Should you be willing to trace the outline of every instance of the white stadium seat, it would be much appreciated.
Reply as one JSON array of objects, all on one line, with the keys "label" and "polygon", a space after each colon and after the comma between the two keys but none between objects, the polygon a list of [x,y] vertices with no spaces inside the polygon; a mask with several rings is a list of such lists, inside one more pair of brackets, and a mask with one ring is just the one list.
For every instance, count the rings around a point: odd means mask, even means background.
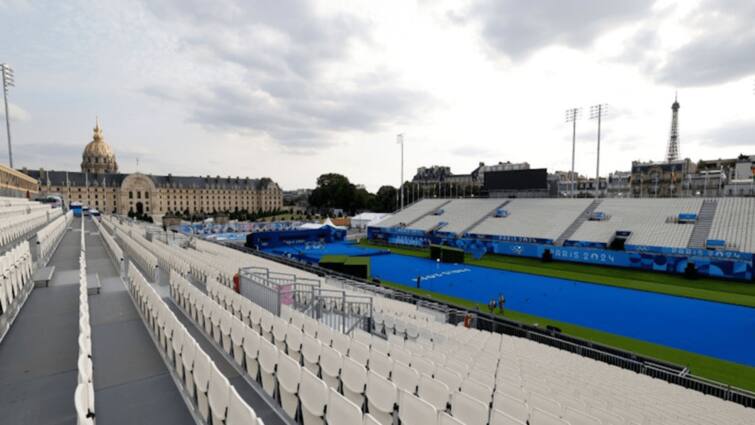
[{"label": "white stadium seat", "polygon": [[341,379],[343,395],[360,408],[364,405],[365,391],[367,380],[367,371],[365,367],[350,357],[344,357],[342,364]]},{"label": "white stadium seat", "polygon": [[358,406],[339,394],[335,389],[331,388],[330,387],[326,415],[327,425],[358,425],[363,423],[362,413]]},{"label": "white stadium seat", "polygon": [[276,374],[278,381],[278,385],[281,405],[284,411],[288,414],[290,418],[295,419],[298,410],[299,400],[298,395],[301,378],[301,368],[298,362],[279,350],[279,355]]},{"label": "white stadium seat", "polygon": [[230,398],[230,384],[227,378],[213,365],[211,372],[209,384],[208,395],[209,404],[211,412],[212,420],[212,424],[221,424],[225,421]]},{"label": "white stadium seat", "polygon": [[468,395],[462,392],[458,392],[451,395],[451,412],[454,417],[460,420],[467,425],[486,425],[489,418],[489,410],[487,405],[471,396]]},{"label": "white stadium seat", "polygon": [[418,396],[434,406],[437,410],[441,411],[446,410],[448,404],[450,400],[450,396],[451,392],[446,384],[427,375],[422,375],[419,382],[418,391]]},{"label": "white stadium seat", "polygon": [[266,339],[261,339],[260,342],[259,359],[260,379],[263,388],[268,395],[274,396],[276,388],[276,381],[275,377],[278,358],[278,348]]},{"label": "white stadium seat", "polygon": [[324,380],[329,387],[338,388],[343,361],[342,355],[337,351],[331,347],[323,346],[320,359],[320,367],[322,379]]},{"label": "white stadium seat", "polygon": [[392,375],[392,380],[400,390],[406,391],[412,395],[416,393],[420,377],[418,372],[409,366],[398,361],[394,363],[394,367]]},{"label": "white stadium seat", "polygon": [[303,425],[325,425],[325,420],[324,416],[326,406],[328,402],[328,387],[326,383],[318,378],[306,369],[302,369],[301,376],[301,382],[299,392],[301,407]]},{"label": "white stadium seat", "polygon": [[368,374],[367,379],[366,394],[369,412],[377,422],[383,425],[392,425],[394,420],[393,412],[398,400],[398,389],[394,383],[383,377],[371,370]]},{"label": "white stadium seat", "polygon": [[433,406],[417,397],[405,391],[400,391],[399,398],[399,404],[398,415],[402,425],[436,425],[438,422],[438,412]]}]

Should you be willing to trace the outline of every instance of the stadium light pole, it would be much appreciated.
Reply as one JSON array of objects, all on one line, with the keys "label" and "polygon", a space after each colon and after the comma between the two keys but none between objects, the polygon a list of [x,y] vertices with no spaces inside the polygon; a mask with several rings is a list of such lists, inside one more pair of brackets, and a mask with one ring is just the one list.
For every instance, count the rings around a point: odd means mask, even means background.
[{"label": "stadium light pole", "polygon": [[602,118],[605,116],[607,108],[607,104],[599,104],[591,106],[590,111],[591,109],[590,119],[597,119],[598,124],[597,129],[597,143],[596,166],[596,181],[595,198],[600,198],[600,154],[601,132],[601,126]]},{"label": "stadium light pole", "polygon": [[571,108],[566,110],[566,122],[572,122],[572,150],[571,171],[570,175],[571,185],[571,197],[574,198],[575,196],[575,186],[576,182],[575,175],[575,165],[576,131],[576,122],[580,114],[580,108]]},{"label": "stadium light pole", "polygon": [[11,139],[8,100],[8,88],[15,86],[14,81],[14,74],[12,68],[7,64],[4,63],[0,65],[0,72],[2,75],[2,79],[4,99],[7,139],[8,145],[9,165],[12,170],[13,167],[13,163]]},{"label": "stadium light pole", "polygon": [[404,209],[404,189],[403,185],[404,181],[404,142],[403,133],[397,135],[397,142],[401,147],[401,162],[400,167],[401,165],[400,176],[400,210]]}]

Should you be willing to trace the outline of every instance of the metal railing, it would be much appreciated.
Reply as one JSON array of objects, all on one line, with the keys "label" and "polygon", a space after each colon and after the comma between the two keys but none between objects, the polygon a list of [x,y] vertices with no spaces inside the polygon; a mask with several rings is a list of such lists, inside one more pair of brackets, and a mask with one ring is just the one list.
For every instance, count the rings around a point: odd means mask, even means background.
[{"label": "metal railing", "polygon": [[341,290],[317,288],[312,291],[310,303],[302,312],[312,318],[324,324],[345,334],[349,334],[355,329],[360,329],[370,333],[372,327],[373,305],[372,296],[353,295]]}]

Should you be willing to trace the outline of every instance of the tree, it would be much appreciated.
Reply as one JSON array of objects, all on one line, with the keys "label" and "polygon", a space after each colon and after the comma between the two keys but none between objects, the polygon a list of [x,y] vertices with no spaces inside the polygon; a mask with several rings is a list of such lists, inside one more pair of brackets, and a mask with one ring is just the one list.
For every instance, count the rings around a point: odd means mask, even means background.
[{"label": "tree", "polygon": [[323,211],[339,208],[339,209],[354,210],[354,201],[356,188],[345,176],[334,173],[328,173],[318,177],[317,182],[317,186],[312,192],[309,197],[309,201],[310,205]]},{"label": "tree", "polygon": [[372,201],[371,209],[377,212],[392,212],[396,210],[397,189],[392,186],[385,185],[379,188]]}]

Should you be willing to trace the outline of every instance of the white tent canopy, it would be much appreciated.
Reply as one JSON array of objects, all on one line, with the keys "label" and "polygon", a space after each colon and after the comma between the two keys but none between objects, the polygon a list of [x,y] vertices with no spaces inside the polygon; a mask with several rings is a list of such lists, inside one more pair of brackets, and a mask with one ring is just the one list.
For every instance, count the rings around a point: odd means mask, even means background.
[{"label": "white tent canopy", "polygon": [[358,228],[362,229],[375,224],[391,216],[392,214],[385,213],[363,212],[351,218],[351,228]]},{"label": "white tent canopy", "polygon": [[338,226],[334,224],[333,223],[330,219],[331,218],[326,218],[326,220],[322,223],[305,223],[298,227],[298,229],[319,229],[325,227],[330,227],[338,229],[346,230],[346,228],[342,226]]}]

